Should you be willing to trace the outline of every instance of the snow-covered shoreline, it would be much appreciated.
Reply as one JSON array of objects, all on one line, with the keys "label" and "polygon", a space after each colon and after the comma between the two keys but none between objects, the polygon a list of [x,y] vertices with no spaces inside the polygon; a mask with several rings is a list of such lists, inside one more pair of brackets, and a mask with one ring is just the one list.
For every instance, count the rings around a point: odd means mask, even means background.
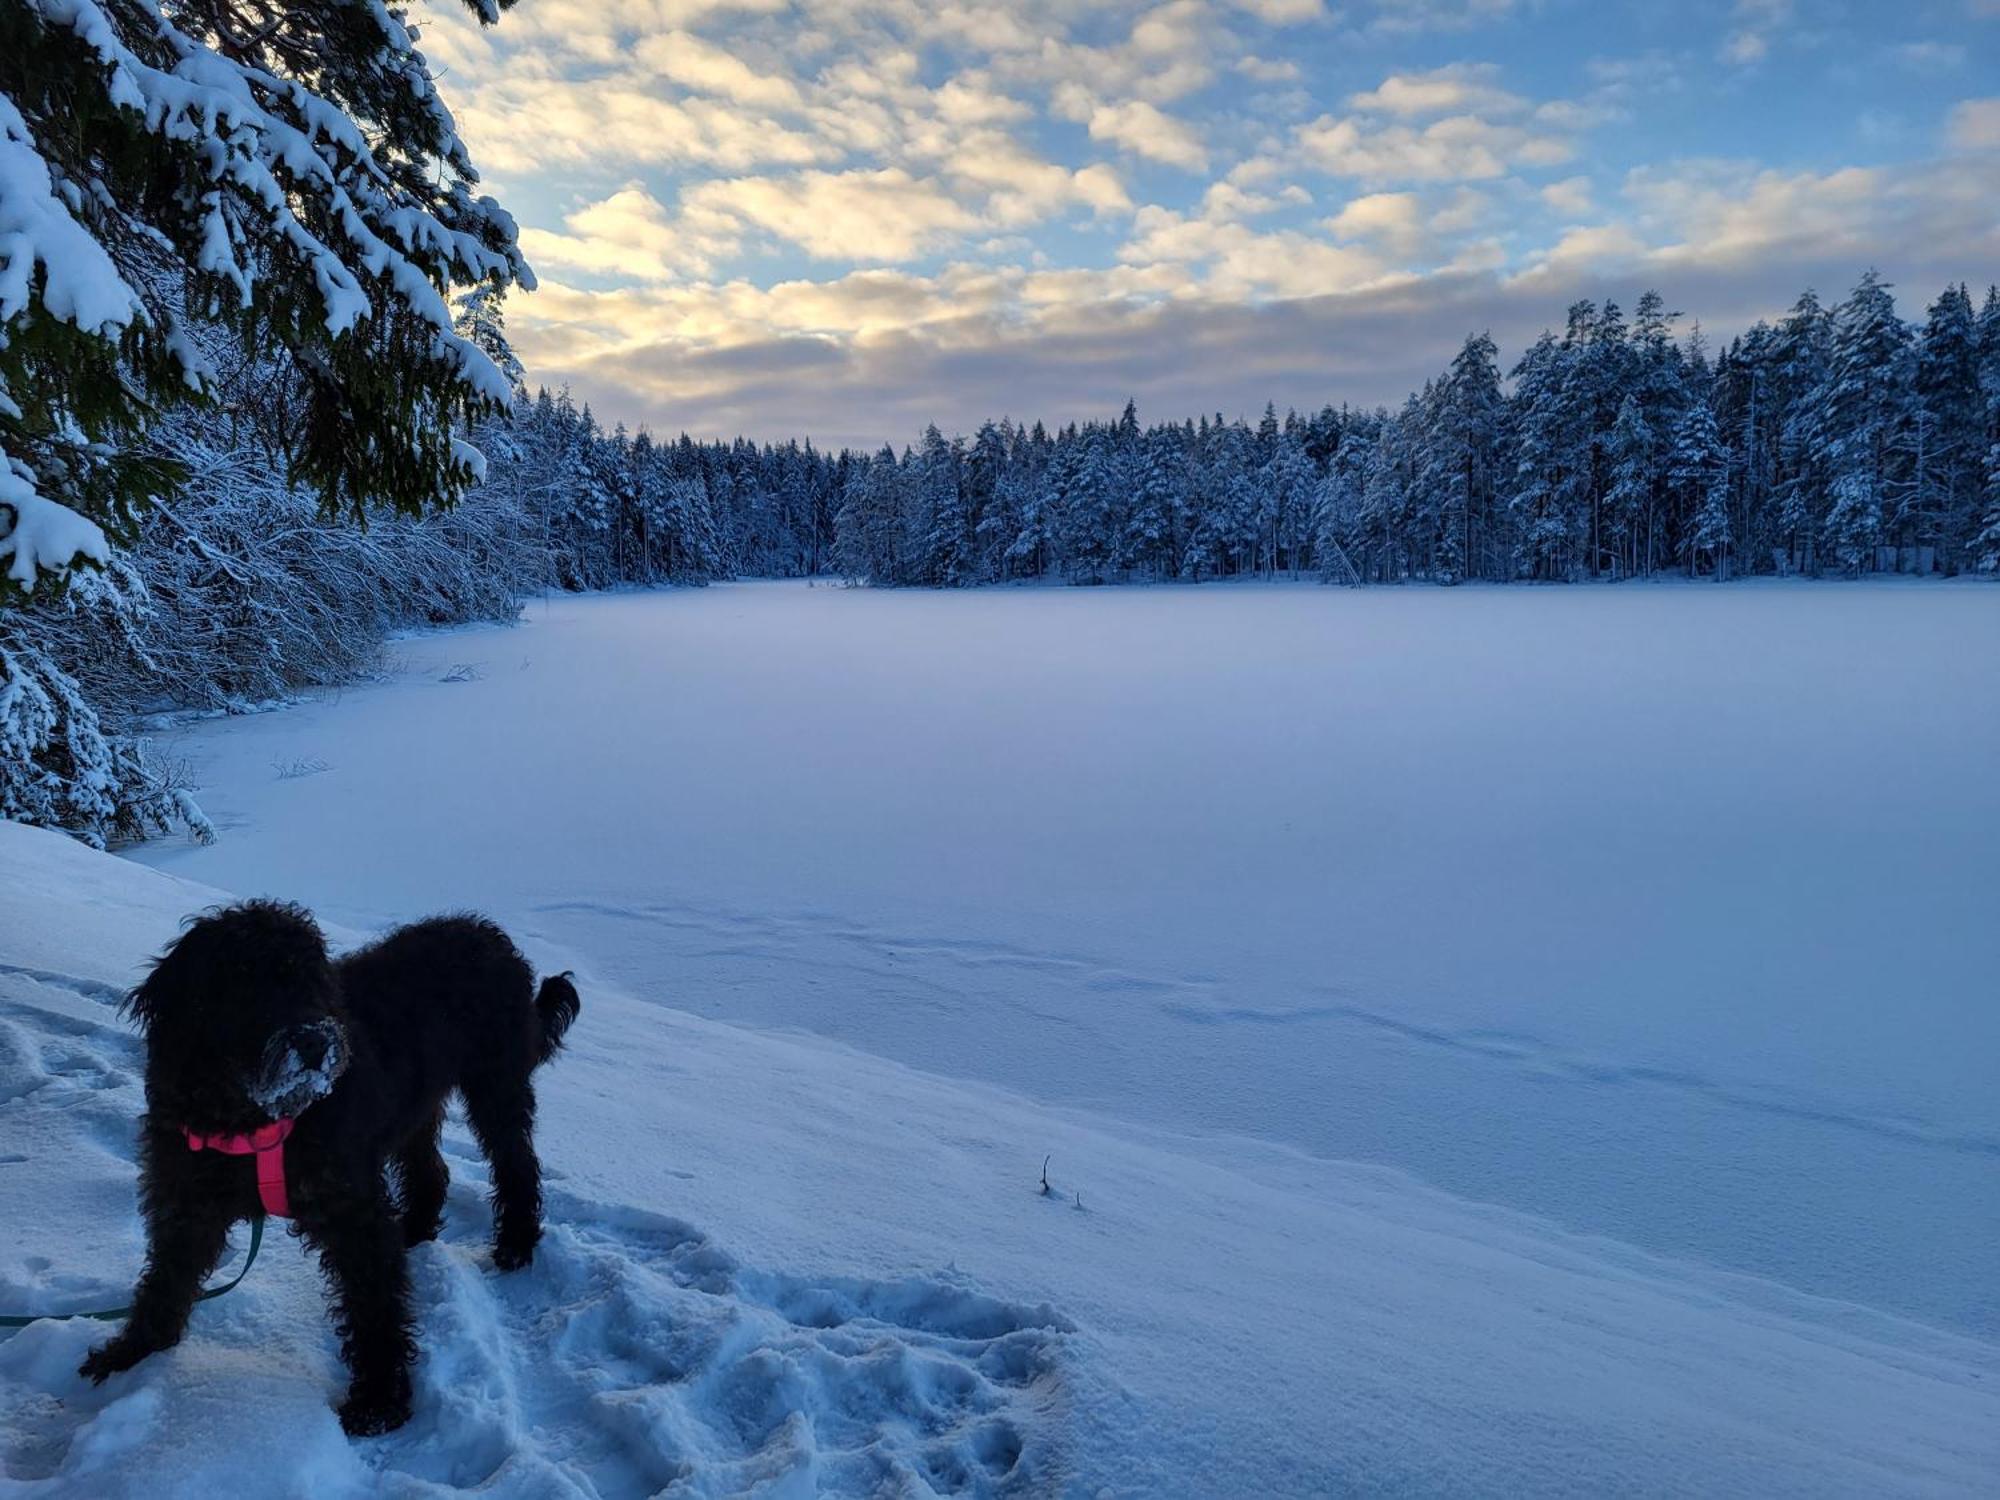
[{"label": "snow-covered shoreline", "polygon": [[[756,1033],[627,996],[585,972],[589,1021],[544,1081],[544,1150],[552,1171],[551,1237],[534,1271],[499,1280],[487,1264],[476,1152],[453,1130],[454,1197],[444,1242],[416,1252],[423,1327],[418,1420],[404,1435],[348,1445],[327,1405],[340,1380],[314,1279],[291,1242],[277,1237],[246,1287],[201,1312],[186,1344],[97,1393],[71,1374],[96,1325],[43,1323],[0,1343],[5,1470],[20,1495],[425,1494],[861,1493],[888,1481],[909,1493],[1114,1496],[1372,1493],[1972,1494],[2000,1463],[2000,1348],[1864,1310],[1661,1260],[1437,1193],[1385,1169],[1313,1161],[1254,1143],[1191,1142],[910,1070],[815,1038]],[[7,1223],[0,1301],[73,1305],[118,1295],[139,1251],[129,1168],[138,1054],[110,1004],[186,911],[221,897],[41,833],[0,824],[0,1016]],[[1064,1197],[1035,1191],[1041,1150]]]},{"label": "snow-covered shoreline", "polygon": [[[1992,1142],[1979,981],[1995,804],[1968,748],[1994,740],[1996,706],[1972,690],[1995,617],[1975,589],[1408,592],[1271,589],[900,595],[770,584],[538,603],[519,629],[406,637],[406,672],[322,703],[183,727],[223,840],[106,857],[46,833],[0,824],[0,1224],[0,1307],[120,1301],[140,1255],[130,1167],[139,1052],[114,1003],[189,911],[236,894],[304,899],[349,943],[382,925],[453,905],[489,909],[543,967],[578,971],[585,1017],[540,1089],[553,1229],[533,1272],[496,1279],[487,1260],[480,1158],[456,1126],[445,1239],[417,1252],[419,1418],[405,1434],[350,1446],[332,1419],[341,1376],[310,1266],[279,1236],[245,1287],[201,1311],[187,1344],[98,1393],[70,1373],[96,1328],[43,1323],[0,1344],[0,1463],[23,1495],[202,1495],[291,1479],[297,1494],[1190,1496],[1401,1494],[1971,1495],[2000,1473],[2000,1347],[1987,1327]],[[1921,950],[1873,936],[1923,929]]]}]

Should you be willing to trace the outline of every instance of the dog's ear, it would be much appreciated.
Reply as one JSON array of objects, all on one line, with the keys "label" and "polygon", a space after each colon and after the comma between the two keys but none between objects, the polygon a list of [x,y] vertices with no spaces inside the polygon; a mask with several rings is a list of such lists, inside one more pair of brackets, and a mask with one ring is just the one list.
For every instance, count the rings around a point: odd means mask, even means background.
[{"label": "dog's ear", "polygon": [[153,960],[151,972],[141,984],[128,992],[120,1007],[121,1014],[148,1034],[159,1017],[175,1005],[176,998],[187,988],[190,970],[200,965],[204,953],[210,952],[211,939],[219,932],[230,908],[217,906],[184,917],[181,934]]},{"label": "dog's ear", "polygon": [[171,1003],[174,992],[180,988],[175,975],[176,966],[171,964],[173,950],[169,949],[155,964],[149,976],[139,985],[127,993],[120,1007],[120,1014],[137,1025],[142,1032],[149,1032],[163,1009]]}]

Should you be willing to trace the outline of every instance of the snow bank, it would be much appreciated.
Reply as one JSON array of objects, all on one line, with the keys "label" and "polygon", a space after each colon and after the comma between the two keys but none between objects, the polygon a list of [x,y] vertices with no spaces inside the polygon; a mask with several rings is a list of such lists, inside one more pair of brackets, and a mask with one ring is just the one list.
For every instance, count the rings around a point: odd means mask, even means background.
[{"label": "snow bank", "polygon": [[[1244,1141],[1198,1140],[1035,1104],[999,1089],[922,1074],[817,1038],[752,1032],[666,1007],[695,993],[620,994],[577,955],[541,949],[537,962],[577,961],[587,1006],[567,1052],[543,1077],[543,1141],[550,1172],[550,1234],[533,1270],[503,1279],[489,1268],[478,1158],[460,1127],[446,1132],[454,1182],[445,1237],[414,1256],[422,1346],[416,1421],[390,1438],[347,1443],[329,1406],[342,1380],[314,1276],[292,1243],[277,1235],[244,1288],[200,1309],[183,1346],[96,1390],[71,1373],[99,1327],[41,1322],[0,1342],[0,1465],[20,1496],[403,1495],[858,1495],[1303,1496],[1345,1492],[1832,1495],[1975,1494],[2000,1465],[2000,1349],[1759,1281],[1674,1264],[1426,1190],[1400,1174]],[[0,1306],[63,1307],[122,1300],[141,1252],[130,1167],[140,1056],[112,1006],[186,914],[221,895],[13,824],[0,828]],[[1034,1191],[1043,1152],[1058,1194]]]}]

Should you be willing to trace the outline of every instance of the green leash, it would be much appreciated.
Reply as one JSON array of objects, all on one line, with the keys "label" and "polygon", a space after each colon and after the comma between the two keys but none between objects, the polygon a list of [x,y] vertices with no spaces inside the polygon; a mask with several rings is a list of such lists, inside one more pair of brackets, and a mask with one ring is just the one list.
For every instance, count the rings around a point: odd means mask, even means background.
[{"label": "green leash", "polygon": [[[104,1310],[32,1315],[0,1314],[0,1328],[18,1328],[43,1320],[90,1319],[104,1321],[118,1321],[128,1317],[132,1310],[129,1305]],[[247,1275],[258,1254],[263,1236],[265,1216],[260,1212],[251,1219],[251,1237],[246,1258],[241,1268],[231,1280],[220,1286],[203,1290],[196,1298],[197,1302],[219,1297],[233,1290]]]}]

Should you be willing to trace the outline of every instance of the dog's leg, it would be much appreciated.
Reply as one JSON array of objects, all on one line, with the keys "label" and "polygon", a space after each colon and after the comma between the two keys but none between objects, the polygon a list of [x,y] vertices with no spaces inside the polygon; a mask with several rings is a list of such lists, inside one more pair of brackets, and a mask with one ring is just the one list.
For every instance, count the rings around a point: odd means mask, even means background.
[{"label": "dog's leg", "polygon": [[494,1265],[505,1272],[529,1265],[541,1234],[540,1166],[532,1143],[536,1101],[531,1081],[524,1078],[498,1085],[487,1079],[462,1081],[468,1118],[489,1162],[495,1220]]},{"label": "dog's leg", "polygon": [[395,1155],[395,1166],[400,1187],[402,1239],[407,1247],[435,1239],[439,1231],[450,1175],[437,1143],[445,1115],[441,1104],[435,1113],[412,1133]]},{"label": "dog's leg", "polygon": [[120,1333],[91,1352],[78,1371],[96,1384],[179,1342],[203,1283],[222,1257],[233,1216],[219,1203],[208,1198],[179,1196],[170,1184],[148,1184],[146,1199],[148,1242],[147,1260],[135,1293],[132,1313]]},{"label": "dog's leg", "polygon": [[310,1221],[302,1217],[301,1226],[316,1245],[335,1302],[334,1319],[352,1379],[339,1413],[343,1429],[355,1437],[389,1432],[407,1421],[411,1408],[411,1370],[415,1349],[409,1301],[406,1256],[398,1223],[386,1194],[378,1184],[375,1193],[322,1199]]}]

